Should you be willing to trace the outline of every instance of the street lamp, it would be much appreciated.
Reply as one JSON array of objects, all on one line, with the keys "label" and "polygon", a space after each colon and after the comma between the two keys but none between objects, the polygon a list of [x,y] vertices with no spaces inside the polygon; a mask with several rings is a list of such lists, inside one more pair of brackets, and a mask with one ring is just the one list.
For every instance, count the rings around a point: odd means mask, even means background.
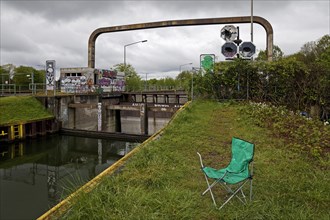
[{"label": "street lamp", "polygon": [[183,64],[179,66],[179,73],[181,73],[181,67],[184,66],[188,65],[192,65],[193,63],[192,62],[190,63]]},{"label": "street lamp", "polygon": [[148,73],[145,73],[145,91],[147,91],[147,77]]},{"label": "street lamp", "polygon": [[[179,66],[179,75],[181,72],[181,68],[184,66],[188,65],[192,65],[193,63],[192,62],[190,63],[183,64]],[[180,82],[180,89],[182,87],[181,83],[181,79]]]},{"label": "street lamp", "polygon": [[126,47],[139,43],[143,43],[147,42],[147,40],[144,40],[135,42],[125,45],[124,46],[124,66],[126,70]]},{"label": "street lamp", "polygon": [[193,72],[192,73],[191,91],[191,101],[193,101],[194,97],[194,90],[193,92],[194,88],[194,82],[193,84],[194,78],[194,73],[196,73],[199,69],[200,71],[200,68],[194,67],[192,67]]},{"label": "street lamp", "polygon": [[32,88],[31,87],[32,93],[33,94],[37,93],[34,91],[36,91],[36,87],[34,83],[34,73],[32,70],[31,75],[29,74],[25,76],[30,77],[31,77],[31,86]]}]

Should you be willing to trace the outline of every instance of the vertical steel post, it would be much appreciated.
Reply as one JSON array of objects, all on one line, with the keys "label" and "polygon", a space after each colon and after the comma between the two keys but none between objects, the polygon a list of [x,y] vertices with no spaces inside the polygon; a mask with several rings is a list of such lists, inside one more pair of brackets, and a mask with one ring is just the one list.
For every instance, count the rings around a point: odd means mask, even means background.
[{"label": "vertical steel post", "polygon": [[251,42],[253,42],[253,0],[251,0]]}]

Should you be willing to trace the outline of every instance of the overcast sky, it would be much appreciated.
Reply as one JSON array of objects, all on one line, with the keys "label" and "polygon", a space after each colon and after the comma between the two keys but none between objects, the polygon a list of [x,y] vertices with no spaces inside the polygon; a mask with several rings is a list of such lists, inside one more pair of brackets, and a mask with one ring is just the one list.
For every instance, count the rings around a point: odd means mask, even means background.
[{"label": "overcast sky", "polygon": [[[56,60],[57,68],[74,67],[87,67],[87,48],[89,35],[97,28],[121,25],[168,20],[241,16],[249,16],[251,12],[251,1],[247,0],[179,1],[136,1],[89,1],[63,0],[35,1],[1,0],[0,8],[1,12],[1,43],[0,64],[28,65],[41,69],[40,65],[44,65],[46,60]],[[182,66],[182,70],[199,67],[200,54],[215,54],[218,61],[224,60],[221,51],[221,47],[224,42],[220,37],[220,30],[225,25],[210,25],[206,26],[174,27],[101,34],[96,41],[96,68],[108,69],[119,63],[123,63],[124,57],[124,45],[134,42],[147,39],[147,43],[140,43],[127,47],[127,63],[131,64],[142,77],[148,74],[148,78],[174,76],[178,74],[181,65],[192,62],[193,65]],[[254,0],[254,15],[264,17],[272,24],[274,31],[274,44],[279,46],[286,55],[298,52],[303,44],[310,41],[314,41],[325,35],[330,33],[330,5],[329,0],[276,0]],[[266,46],[266,36],[265,31],[260,25],[254,24],[254,42],[258,50],[264,50]],[[239,24],[241,40],[250,42],[250,24]]]}]

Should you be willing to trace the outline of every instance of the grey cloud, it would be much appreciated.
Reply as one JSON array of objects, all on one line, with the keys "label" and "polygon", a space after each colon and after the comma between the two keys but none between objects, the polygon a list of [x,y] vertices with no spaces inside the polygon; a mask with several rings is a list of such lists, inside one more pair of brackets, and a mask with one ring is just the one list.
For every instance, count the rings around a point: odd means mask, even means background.
[{"label": "grey cloud", "polygon": [[[178,19],[237,16],[250,15],[250,0],[240,1],[187,1],[78,1],[1,1],[1,63],[32,64],[43,62],[47,59],[56,59],[58,66],[63,67],[87,66],[87,41],[92,31],[99,27]],[[223,42],[220,38],[219,33],[221,26],[201,26],[185,28],[168,28],[123,32],[101,35],[96,42],[96,68],[108,68],[123,61],[123,45],[148,38],[148,43],[128,48],[128,62],[133,64],[137,71],[142,73],[147,72],[152,76],[164,72],[171,74],[178,72],[179,64],[193,62],[195,67],[199,65],[199,54],[204,53],[214,53],[223,60],[220,50]],[[314,40],[329,33],[330,18],[329,1],[291,1],[278,1],[254,0],[254,14],[265,18],[270,21],[274,29],[274,43],[280,46],[286,55],[297,52],[304,43]],[[258,50],[265,49],[265,30],[259,25],[254,25],[255,41]],[[240,25],[242,40],[250,40],[250,25]]]},{"label": "grey cloud", "polygon": [[81,17],[86,17],[86,16],[91,18],[95,16],[98,17],[117,12],[121,8],[125,7],[126,2],[120,1],[77,1],[73,0],[69,1],[59,0],[51,0],[45,1],[35,0],[26,0],[24,1],[16,0],[13,1],[4,1],[2,6],[17,10],[18,10],[22,13],[28,14],[32,16],[39,16],[54,22],[58,21],[67,20],[75,20]]}]

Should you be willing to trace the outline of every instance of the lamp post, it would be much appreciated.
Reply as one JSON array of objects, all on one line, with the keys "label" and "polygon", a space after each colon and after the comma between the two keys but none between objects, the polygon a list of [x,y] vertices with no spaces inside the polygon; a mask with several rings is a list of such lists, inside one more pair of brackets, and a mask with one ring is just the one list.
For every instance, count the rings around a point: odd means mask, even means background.
[{"label": "lamp post", "polygon": [[191,90],[191,101],[193,101],[194,97],[194,82],[193,84],[194,77],[194,73],[196,73],[196,71],[200,70],[200,68],[194,67],[192,67],[193,73],[192,71],[192,75]]},{"label": "lamp post", "polygon": [[[47,70],[46,69],[46,65],[40,64],[35,65],[42,68],[43,71],[44,69],[45,73],[46,75]],[[43,86],[42,84],[42,90],[45,86],[45,94],[47,94],[46,84],[45,81]]]},{"label": "lamp post", "polygon": [[31,87],[32,91],[32,94],[35,94],[36,86],[35,88],[34,81],[34,73],[32,70],[31,75],[30,74],[26,75],[28,77],[32,76],[31,77],[31,85],[32,89]]},{"label": "lamp post", "polygon": [[135,42],[125,45],[124,46],[124,66],[126,70],[126,47],[139,43],[143,43],[147,42],[147,40],[144,40]]},{"label": "lamp post", "polygon": [[251,0],[251,42],[253,42],[253,0]]},{"label": "lamp post", "polygon": [[[182,67],[188,65],[192,65],[193,63],[192,62],[190,63],[183,64],[179,66],[179,75],[181,73]],[[181,83],[181,79],[180,82],[180,89],[182,87]]]},{"label": "lamp post", "polygon": [[181,68],[184,66],[188,65],[192,65],[193,63],[192,62],[190,63],[183,64],[179,66],[179,73],[181,73]]},{"label": "lamp post", "polygon": [[147,77],[148,73],[145,73],[145,91],[147,91]]}]

